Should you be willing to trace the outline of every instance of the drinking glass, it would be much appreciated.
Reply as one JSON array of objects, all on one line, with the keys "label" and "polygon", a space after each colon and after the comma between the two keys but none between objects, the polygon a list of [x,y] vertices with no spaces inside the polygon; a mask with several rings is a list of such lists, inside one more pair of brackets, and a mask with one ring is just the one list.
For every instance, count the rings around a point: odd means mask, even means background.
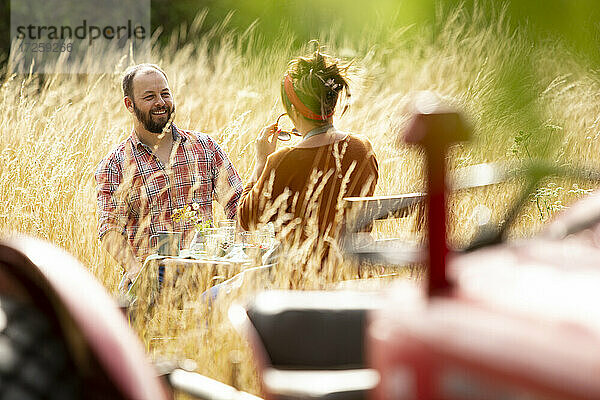
[{"label": "drinking glass", "polygon": [[275,243],[275,231],[273,223],[271,222],[265,224],[259,232],[259,239],[261,246],[267,249],[271,248]]},{"label": "drinking glass", "polygon": [[230,219],[226,219],[228,220],[223,220],[218,222],[218,227],[225,236],[224,243],[226,246],[230,246],[235,243],[236,235],[236,220]]},{"label": "drinking glass", "polygon": [[208,257],[217,257],[221,255],[222,246],[225,240],[225,236],[220,228],[206,228],[205,231],[205,247]]},{"label": "drinking glass", "polygon": [[197,229],[193,238],[190,245],[190,249],[195,253],[200,253],[205,252],[205,233],[203,230]]},{"label": "drinking glass", "polygon": [[242,243],[242,247],[244,251],[255,263],[259,263],[260,258],[262,255],[262,251],[260,243],[260,239],[257,232],[249,231],[245,231],[239,233]]},{"label": "drinking glass", "polygon": [[[159,231],[157,234],[150,236],[150,242],[151,246],[157,247],[157,254],[165,256],[178,256],[181,248],[182,233],[180,232]],[[153,242],[156,238],[156,244]]]}]

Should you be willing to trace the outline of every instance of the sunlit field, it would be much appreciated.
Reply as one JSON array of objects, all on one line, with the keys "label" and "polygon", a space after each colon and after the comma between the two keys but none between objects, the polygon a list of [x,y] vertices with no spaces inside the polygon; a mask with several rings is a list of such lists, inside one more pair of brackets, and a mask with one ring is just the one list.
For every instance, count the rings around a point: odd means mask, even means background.
[{"label": "sunlit field", "polygon": [[[462,111],[473,128],[473,140],[452,149],[449,162],[452,169],[495,161],[520,162],[540,155],[560,166],[584,166],[600,169],[600,86],[597,73],[584,68],[557,42],[531,43],[522,31],[511,31],[503,21],[488,24],[476,15],[468,17],[458,13],[437,27],[407,27],[385,34],[386,40],[351,43],[335,32],[324,32],[320,40],[328,53],[356,61],[352,70],[352,105],[346,114],[334,122],[339,129],[366,135],[372,143],[378,158],[380,175],[376,195],[406,193],[425,189],[421,153],[398,140],[409,118],[415,93],[426,89],[434,92],[446,103]],[[122,101],[121,74],[129,64],[114,65],[115,74],[34,76],[7,73],[0,87],[0,233],[4,238],[18,232],[49,240],[74,255],[115,296],[121,273],[117,264],[102,250],[96,234],[96,199],[94,173],[98,161],[131,132],[132,123]],[[225,149],[245,182],[252,172],[254,153],[252,141],[261,127],[274,121],[283,108],[279,99],[279,84],[289,59],[308,51],[292,47],[292,39],[283,37],[279,44],[266,50],[255,50],[253,33],[224,35],[218,46],[209,49],[210,36],[199,39],[192,28],[165,49],[154,48],[151,59],[133,61],[158,63],[167,73],[177,107],[176,125],[208,133]],[[395,279],[420,279],[421,274],[381,268],[359,271],[355,265],[340,263],[321,270],[318,261],[299,271],[290,256],[266,279],[245,281],[241,287],[219,296],[210,307],[198,301],[196,293],[180,286],[166,291],[151,311],[138,316],[133,325],[146,346],[150,359],[195,360],[199,372],[231,384],[231,351],[239,351],[243,358],[238,381],[242,389],[259,394],[259,388],[248,345],[233,329],[226,315],[231,302],[244,302],[259,288],[334,289],[342,282],[363,278],[355,287],[370,287],[368,279],[383,285]],[[475,234],[481,204],[491,210],[492,220],[500,222],[518,194],[518,180],[491,187],[458,192],[450,197],[449,243],[456,247],[466,246]],[[544,221],[595,186],[592,182],[552,178],[543,182],[544,187],[528,200],[510,232],[511,237],[530,236],[540,229]],[[377,237],[401,237],[416,243],[422,239],[415,216],[375,225]],[[194,281],[199,291],[213,284],[212,277],[184,276],[179,281]],[[222,209],[216,204],[217,218],[223,218]],[[503,88],[508,81],[512,91]]]}]

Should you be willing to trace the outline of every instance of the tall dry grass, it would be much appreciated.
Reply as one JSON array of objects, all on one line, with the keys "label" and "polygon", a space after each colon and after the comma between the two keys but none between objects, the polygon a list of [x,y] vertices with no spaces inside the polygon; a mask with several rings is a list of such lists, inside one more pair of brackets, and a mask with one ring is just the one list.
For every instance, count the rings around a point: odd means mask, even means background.
[{"label": "tall dry grass", "polygon": [[[0,88],[0,204],[0,231],[3,237],[19,232],[49,240],[73,254],[114,294],[121,274],[114,261],[101,249],[96,234],[96,199],[93,173],[99,160],[130,133],[132,122],[122,103],[120,73],[132,62],[153,62],[162,66],[168,75],[177,106],[176,123],[182,127],[210,133],[226,151],[245,181],[252,171],[254,151],[251,143],[261,126],[273,121],[282,108],[278,98],[280,77],[289,59],[305,52],[292,46],[292,39],[284,37],[278,45],[265,50],[254,49],[257,39],[253,33],[223,34],[225,28],[215,29],[214,35],[222,35],[218,46],[209,48],[210,37],[197,38],[193,27],[174,37],[167,49],[154,48],[151,60],[128,60],[114,67],[115,74],[89,75],[24,76],[8,73]],[[436,26],[408,27],[389,33],[379,42],[348,43],[336,32],[324,32],[321,39],[330,53],[356,58],[352,108],[335,124],[342,130],[365,134],[372,142],[379,161],[380,173],[377,195],[423,190],[423,170],[419,151],[395,143],[410,115],[410,103],[416,91],[432,90],[448,103],[464,111],[474,127],[474,140],[452,150],[450,163],[455,168],[487,161],[514,161],[525,157],[514,141],[521,130],[536,129],[531,147],[550,137],[555,147],[545,155],[561,164],[583,164],[599,168],[600,92],[597,74],[581,66],[556,40],[533,44],[523,31],[511,31],[499,15],[496,23],[486,23],[483,17],[457,11]],[[265,287],[327,288],[337,281],[360,277],[349,263],[325,268],[326,273],[318,273],[319,262],[315,260],[303,274],[294,269],[294,259],[287,259],[270,279],[244,281],[241,289],[219,297],[211,306],[196,301],[196,294],[183,287],[167,291],[151,312],[133,323],[152,358],[192,358],[198,363],[198,371],[226,382],[230,380],[229,353],[240,349],[244,355],[240,380],[242,388],[255,392],[259,390],[246,343],[234,333],[225,315],[229,304]],[[492,211],[492,218],[499,220],[515,196],[516,183],[458,193],[451,197],[449,237],[456,246],[467,244],[476,230],[476,206],[485,205]],[[591,183],[556,180],[547,182],[546,191],[540,193],[546,213],[544,219],[591,188]],[[511,235],[525,236],[539,229],[542,219],[535,203],[531,201],[520,214]],[[415,221],[384,222],[376,227],[376,234],[416,238]],[[519,83],[522,97],[498,89],[508,71],[520,70],[519,63],[530,63]],[[185,276],[181,280],[206,288],[210,283],[204,276]],[[364,276],[376,276],[383,273],[375,269]],[[534,108],[539,119],[528,118]]]}]

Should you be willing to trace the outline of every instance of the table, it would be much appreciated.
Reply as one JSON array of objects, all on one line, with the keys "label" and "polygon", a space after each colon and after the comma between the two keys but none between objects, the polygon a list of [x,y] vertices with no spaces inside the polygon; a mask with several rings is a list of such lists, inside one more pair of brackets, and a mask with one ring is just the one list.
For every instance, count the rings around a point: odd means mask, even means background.
[{"label": "table", "polygon": [[[164,286],[170,283],[175,284],[181,279],[189,278],[193,278],[195,284],[193,289],[197,290],[202,293],[211,287],[228,279],[239,273],[245,268],[252,266],[252,262],[248,261],[237,262],[231,261],[200,259],[176,258],[169,258],[161,260],[157,263],[159,267],[164,267]],[[206,286],[201,284],[206,282]]]},{"label": "table", "polygon": [[[128,296],[136,307],[146,309],[154,304],[158,296],[165,292],[171,297],[175,291],[175,297],[184,303],[188,301],[212,295],[206,291],[213,287],[242,274],[246,270],[255,270],[256,266],[260,264],[259,260],[245,259],[231,259],[217,258],[213,259],[199,258],[189,258],[190,252],[182,251],[184,257],[180,257],[152,255],[147,258],[140,273],[131,286],[128,292]],[[164,268],[162,283],[158,281],[159,271],[160,267]]]}]

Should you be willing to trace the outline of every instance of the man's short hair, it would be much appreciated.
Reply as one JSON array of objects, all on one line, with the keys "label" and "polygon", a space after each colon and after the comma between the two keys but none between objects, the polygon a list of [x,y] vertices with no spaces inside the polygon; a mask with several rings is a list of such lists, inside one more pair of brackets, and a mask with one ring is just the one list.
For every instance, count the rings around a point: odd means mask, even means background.
[{"label": "man's short hair", "polygon": [[166,74],[158,65],[149,63],[144,63],[135,65],[128,68],[125,72],[122,83],[122,87],[124,96],[133,99],[133,81],[138,72],[145,69],[153,69],[161,73],[165,78],[168,81]]}]

